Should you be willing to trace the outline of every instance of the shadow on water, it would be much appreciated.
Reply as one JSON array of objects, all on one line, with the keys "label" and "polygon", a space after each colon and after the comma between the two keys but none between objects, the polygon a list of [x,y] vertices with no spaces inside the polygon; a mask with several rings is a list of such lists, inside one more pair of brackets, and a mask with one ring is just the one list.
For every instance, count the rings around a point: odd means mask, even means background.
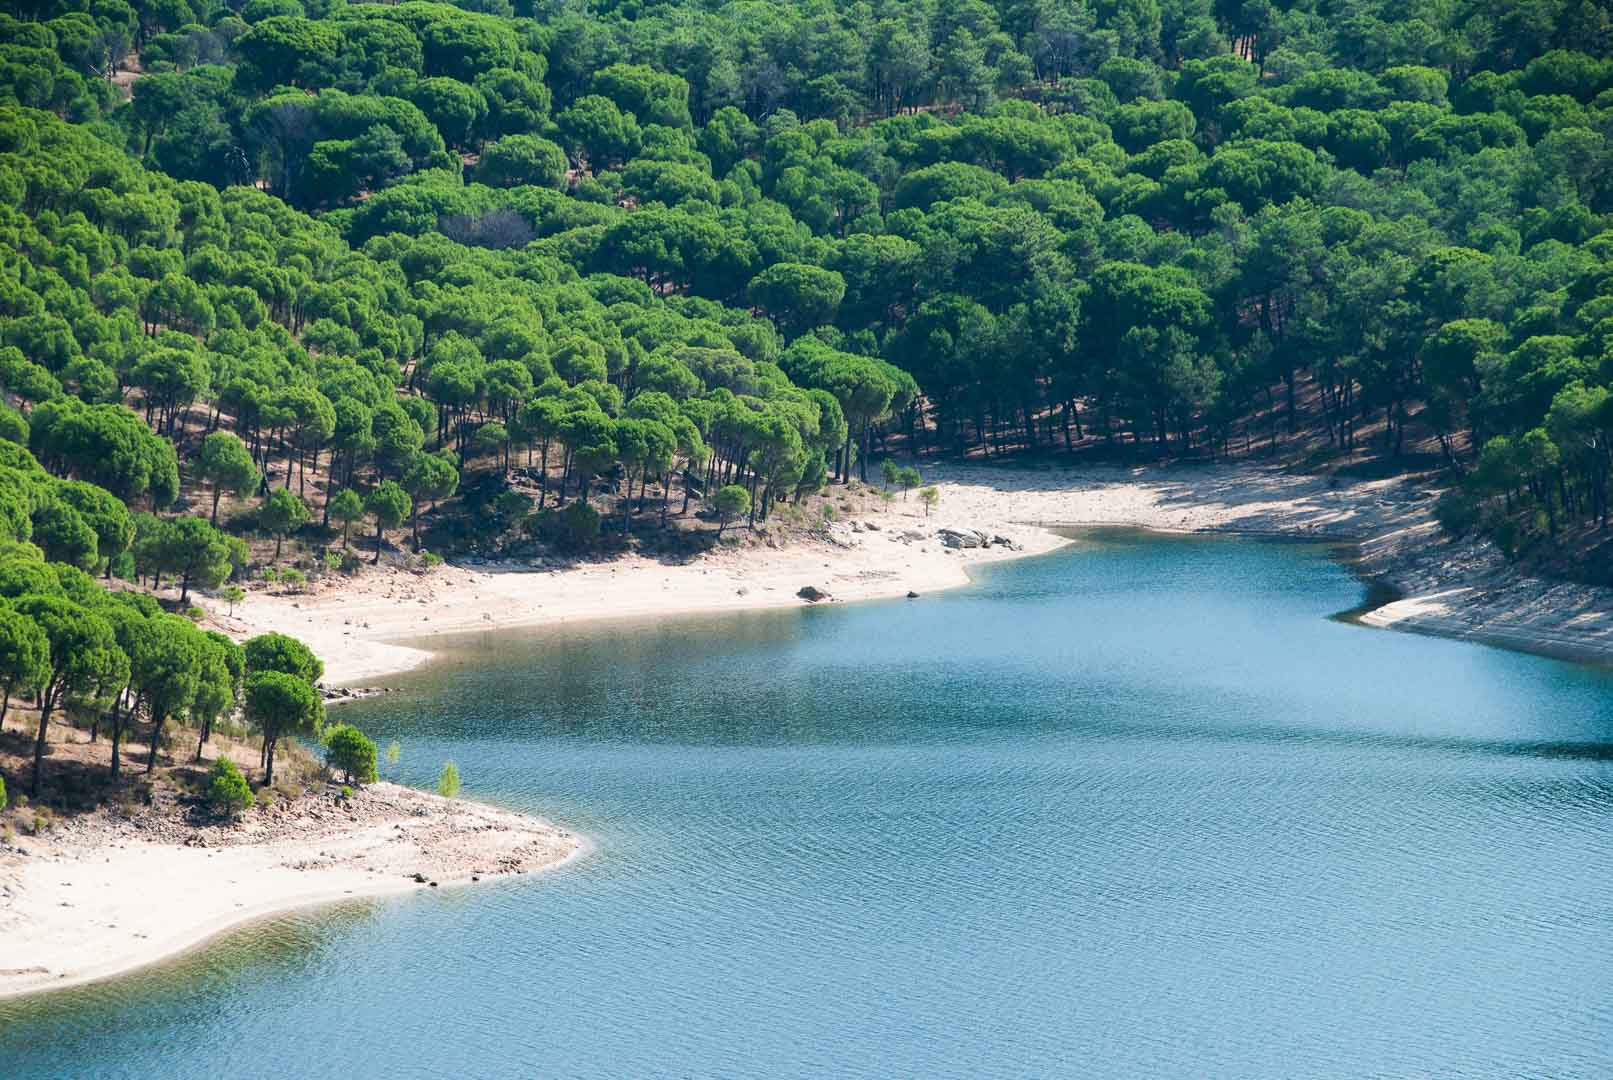
[{"label": "shadow on water", "polygon": [[135,1010],[181,1015],[190,999],[227,996],[264,979],[306,980],[320,971],[328,948],[378,919],[390,901],[355,899],[337,901],[293,912],[269,916],[223,932],[178,955],[128,974],[57,990],[46,989],[26,997],[0,1001],[0,1054],[8,1045],[7,1033],[23,1025],[46,1025],[67,1030],[88,1025],[115,1027],[121,1014]]},{"label": "shadow on water", "polygon": [[[1331,620],[1354,625],[1368,625],[1363,622],[1363,616],[1403,598],[1403,592],[1385,580],[1374,577],[1362,577],[1361,581],[1365,592],[1360,603],[1350,608],[1328,616]],[[1351,559],[1341,559],[1347,566],[1351,564]]]},{"label": "shadow on water", "polygon": [[1164,738],[1202,744],[1273,744],[1331,746],[1353,750],[1409,751],[1480,756],[1494,756],[1592,762],[1613,762],[1613,742],[1517,741],[1407,735],[1364,731],[1305,730],[1265,725],[1230,726],[1189,731],[1173,725],[1107,721],[1092,731],[1094,737],[1122,736],[1150,744]]}]

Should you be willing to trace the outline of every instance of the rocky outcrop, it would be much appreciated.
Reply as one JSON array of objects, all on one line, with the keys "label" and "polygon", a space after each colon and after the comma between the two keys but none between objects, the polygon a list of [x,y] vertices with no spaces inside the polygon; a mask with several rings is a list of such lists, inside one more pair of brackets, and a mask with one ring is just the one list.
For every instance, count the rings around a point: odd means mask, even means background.
[{"label": "rocky outcrop", "polygon": [[986,547],[990,546],[991,541],[986,535],[975,529],[946,527],[939,530],[937,536],[945,547],[968,549]]}]

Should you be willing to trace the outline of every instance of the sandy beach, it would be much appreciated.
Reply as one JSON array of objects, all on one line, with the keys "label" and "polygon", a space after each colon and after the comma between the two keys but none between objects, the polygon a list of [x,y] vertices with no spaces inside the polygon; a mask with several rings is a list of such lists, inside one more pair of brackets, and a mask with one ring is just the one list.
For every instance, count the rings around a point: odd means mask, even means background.
[{"label": "sandy beach", "polygon": [[[474,630],[539,626],[589,620],[802,605],[796,592],[808,584],[831,595],[831,603],[935,591],[967,584],[971,568],[996,560],[1044,553],[1069,542],[1054,528],[1118,524],[1171,531],[1224,531],[1343,542],[1359,546],[1362,572],[1396,586],[1405,598],[1362,619],[1367,625],[1444,634],[1576,658],[1613,660],[1613,591],[1540,581],[1519,575],[1486,543],[1453,541],[1441,536],[1431,514],[1437,490],[1411,478],[1336,483],[1324,477],[1256,466],[1005,468],[970,464],[926,466],[926,480],[940,488],[940,506],[927,518],[918,500],[896,500],[825,528],[821,538],[780,547],[729,545],[679,565],[636,556],[571,567],[489,563],[442,567],[428,573],[380,571],[330,589],[299,595],[252,594],[230,619],[214,604],[218,625],[237,636],[276,630],[302,637],[325,659],[330,685],[369,684],[430,659],[422,640]],[[974,549],[948,549],[936,536],[945,527],[972,529],[1013,542]]]},{"label": "sandy beach", "polygon": [[368,786],[349,800],[309,796],[266,813],[249,812],[237,826],[189,825],[172,812],[150,811],[127,816],[105,810],[65,821],[37,838],[20,838],[0,853],[0,998],[72,986],[127,972],[173,957],[226,930],[294,908],[460,885],[485,878],[547,870],[585,850],[584,840],[547,822],[470,801],[453,800],[384,782]]}]

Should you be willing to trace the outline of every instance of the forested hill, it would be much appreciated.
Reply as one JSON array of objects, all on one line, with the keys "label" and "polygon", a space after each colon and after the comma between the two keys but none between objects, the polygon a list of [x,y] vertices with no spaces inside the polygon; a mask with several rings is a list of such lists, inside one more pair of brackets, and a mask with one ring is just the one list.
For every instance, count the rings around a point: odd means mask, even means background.
[{"label": "forested hill", "polygon": [[[124,410],[179,447],[180,481],[216,508],[219,492],[268,496],[236,522],[286,537],[308,521],[375,524],[377,538],[478,480],[535,457],[543,499],[583,496],[564,533],[586,530],[591,476],[610,472],[624,515],[655,480],[665,516],[675,473],[698,494],[737,484],[724,513],[769,510],[859,469],[893,432],[918,451],[1100,441],[1214,455],[1284,440],[1304,399],[1339,453],[1370,437],[1387,454],[1426,436],[1469,481],[1444,507],[1452,528],[1488,527],[1510,548],[1606,515],[1613,328],[1613,68],[1609,9],[1589,0],[1244,4],[1191,0],[690,4],[345,3],[65,0],[15,5],[0,21],[5,253],[0,258],[0,381],[21,412],[3,425],[57,475],[98,482],[141,509],[162,510],[174,485]],[[81,564],[161,573],[153,544],[135,544],[135,567],[100,549]],[[517,522],[531,510],[479,487],[471,512]]]}]

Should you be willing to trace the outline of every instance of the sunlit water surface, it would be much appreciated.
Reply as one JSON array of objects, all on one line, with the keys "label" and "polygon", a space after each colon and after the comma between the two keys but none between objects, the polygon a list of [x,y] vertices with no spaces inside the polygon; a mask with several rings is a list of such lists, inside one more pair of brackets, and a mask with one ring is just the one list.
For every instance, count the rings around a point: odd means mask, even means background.
[{"label": "sunlit water surface", "polygon": [[408,692],[342,708],[342,717],[403,746],[400,779],[428,785],[445,758],[459,762],[469,796],[551,816],[594,838],[595,853],[557,872],[274,919],[147,974],[0,1007],[0,1077],[960,1077],[1613,1077],[1613,683],[1606,672],[1464,644],[1369,630],[1326,618],[1359,602],[1363,587],[1320,548],[1105,532],[1050,557],[988,568],[972,588],[923,599],[480,638],[455,658],[404,680]]}]

